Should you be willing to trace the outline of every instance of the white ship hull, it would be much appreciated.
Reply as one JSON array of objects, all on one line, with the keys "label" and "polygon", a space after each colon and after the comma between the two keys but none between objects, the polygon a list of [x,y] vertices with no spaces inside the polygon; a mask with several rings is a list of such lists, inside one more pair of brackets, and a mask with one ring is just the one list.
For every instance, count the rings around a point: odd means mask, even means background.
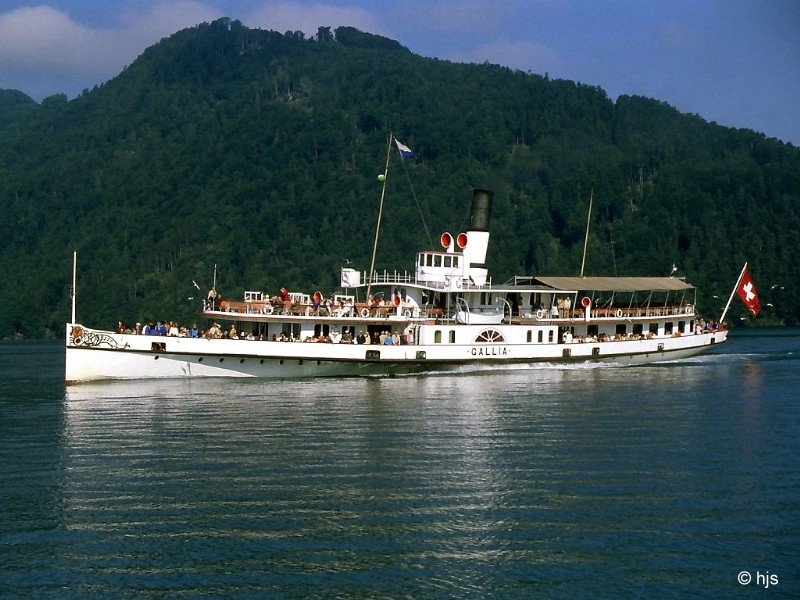
[{"label": "white ship hull", "polygon": [[82,328],[84,335],[75,344],[71,332],[74,326],[68,325],[66,355],[66,381],[70,383],[108,379],[130,379],[208,377],[308,378],[388,375],[455,370],[520,367],[539,362],[579,362],[594,361],[599,363],[642,364],[685,358],[706,351],[714,344],[725,342],[727,330],[676,337],[619,341],[534,344],[471,344],[442,346],[433,344],[389,346],[160,337],[119,334]]}]

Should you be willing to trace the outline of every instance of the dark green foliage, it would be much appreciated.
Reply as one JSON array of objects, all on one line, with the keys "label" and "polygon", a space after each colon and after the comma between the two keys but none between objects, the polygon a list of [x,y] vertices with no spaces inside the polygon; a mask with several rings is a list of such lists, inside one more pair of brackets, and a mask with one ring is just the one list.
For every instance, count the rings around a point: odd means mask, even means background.
[{"label": "dark green foliage", "polygon": [[[579,271],[588,204],[594,181],[594,208],[586,274],[667,275],[673,262],[701,290],[700,307],[716,318],[745,259],[750,261],[770,317],[794,324],[800,315],[797,256],[800,251],[800,150],[754,132],[719,127],[650,99],[623,97],[613,104],[601,89],[486,65],[462,65],[415,56],[396,42],[347,28],[321,30],[317,38],[248,29],[226,18],[179,32],[150,48],[115,79],[70,101],[55,95],[38,105],[19,92],[0,91],[0,295],[0,336],[60,334],[69,309],[72,250],[79,255],[78,317],[90,326],[109,327],[116,322],[171,318],[187,323],[211,283],[215,263],[222,295],[238,300],[245,289],[335,290],[345,257],[362,269],[368,268],[380,191],[376,176],[383,170],[388,130],[416,151],[407,167],[434,242],[442,231],[459,232],[465,225],[473,186],[496,191],[489,264],[496,282],[520,273],[575,274]],[[378,259],[379,269],[411,269],[415,250],[430,245],[397,154],[391,164]]]}]

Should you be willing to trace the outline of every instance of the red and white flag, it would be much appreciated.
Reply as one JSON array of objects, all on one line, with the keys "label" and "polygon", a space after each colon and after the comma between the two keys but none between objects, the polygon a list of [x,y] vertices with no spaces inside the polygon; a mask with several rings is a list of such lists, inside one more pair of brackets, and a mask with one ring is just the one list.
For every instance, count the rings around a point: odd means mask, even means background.
[{"label": "red and white flag", "polygon": [[748,266],[746,266],[741,275],[737,289],[738,294],[750,312],[755,317],[761,310],[757,291],[753,282]]}]

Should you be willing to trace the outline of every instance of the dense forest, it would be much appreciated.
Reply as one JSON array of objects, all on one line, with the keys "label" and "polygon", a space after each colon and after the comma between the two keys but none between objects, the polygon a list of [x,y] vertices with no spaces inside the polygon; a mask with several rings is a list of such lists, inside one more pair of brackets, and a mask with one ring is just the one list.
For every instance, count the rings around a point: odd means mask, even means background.
[{"label": "dense forest", "polygon": [[[672,265],[699,289],[699,308],[717,318],[742,266],[748,259],[765,307],[759,322],[797,324],[800,317],[800,149],[756,132],[722,127],[649,98],[621,97],[615,103],[599,88],[488,64],[459,64],[416,56],[396,42],[349,28],[321,28],[315,37],[250,29],[224,19],[179,32],[151,47],[115,78],[71,100],[59,94],[37,103],[18,91],[0,90],[0,337],[60,335],[68,315],[73,251],[78,252],[78,318],[90,326],[111,327],[115,322],[171,318],[189,322],[216,272],[220,293],[238,299],[245,289],[275,291],[283,285],[302,291],[335,291],[343,264],[368,269],[381,189],[376,176],[384,169],[389,131],[415,151],[404,163],[393,153],[376,267],[409,270],[416,250],[429,247],[442,231],[459,232],[465,225],[473,186],[496,191],[488,265],[496,282],[518,274],[570,275],[579,273],[589,198],[594,198],[586,275],[669,275]],[[751,322],[738,303],[730,314],[735,324]]]}]

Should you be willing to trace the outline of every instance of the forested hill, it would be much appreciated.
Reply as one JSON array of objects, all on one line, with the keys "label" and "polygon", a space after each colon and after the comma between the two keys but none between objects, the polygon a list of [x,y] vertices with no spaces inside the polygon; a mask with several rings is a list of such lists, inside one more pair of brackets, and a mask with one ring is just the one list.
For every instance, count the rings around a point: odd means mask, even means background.
[{"label": "forested hill", "polygon": [[[488,263],[496,282],[518,274],[578,274],[590,191],[594,177],[594,208],[586,274],[667,275],[673,265],[700,289],[700,308],[717,318],[744,261],[749,259],[769,319],[798,323],[800,283],[800,150],[755,132],[720,127],[651,99],[624,96],[614,103],[598,88],[489,65],[464,65],[416,56],[394,41],[348,28],[321,29],[315,38],[250,29],[226,19],[179,32],[148,49],[116,78],[69,101],[61,94],[36,103],[17,91],[0,91],[0,336],[61,334],[69,309],[72,251],[78,251],[78,318],[90,326],[110,327],[117,321],[171,318],[189,322],[218,265],[218,287],[226,297],[239,298],[244,289],[276,291],[282,284],[301,291],[335,291],[341,266],[350,259],[357,268],[368,269],[380,192],[376,177],[384,168],[388,131],[414,150],[414,158],[403,163],[392,155],[377,267],[411,269],[415,250],[430,246],[420,211],[435,242],[442,231],[456,233],[464,228],[473,186],[489,187],[496,192]],[[736,304],[733,319],[746,315]]]}]

